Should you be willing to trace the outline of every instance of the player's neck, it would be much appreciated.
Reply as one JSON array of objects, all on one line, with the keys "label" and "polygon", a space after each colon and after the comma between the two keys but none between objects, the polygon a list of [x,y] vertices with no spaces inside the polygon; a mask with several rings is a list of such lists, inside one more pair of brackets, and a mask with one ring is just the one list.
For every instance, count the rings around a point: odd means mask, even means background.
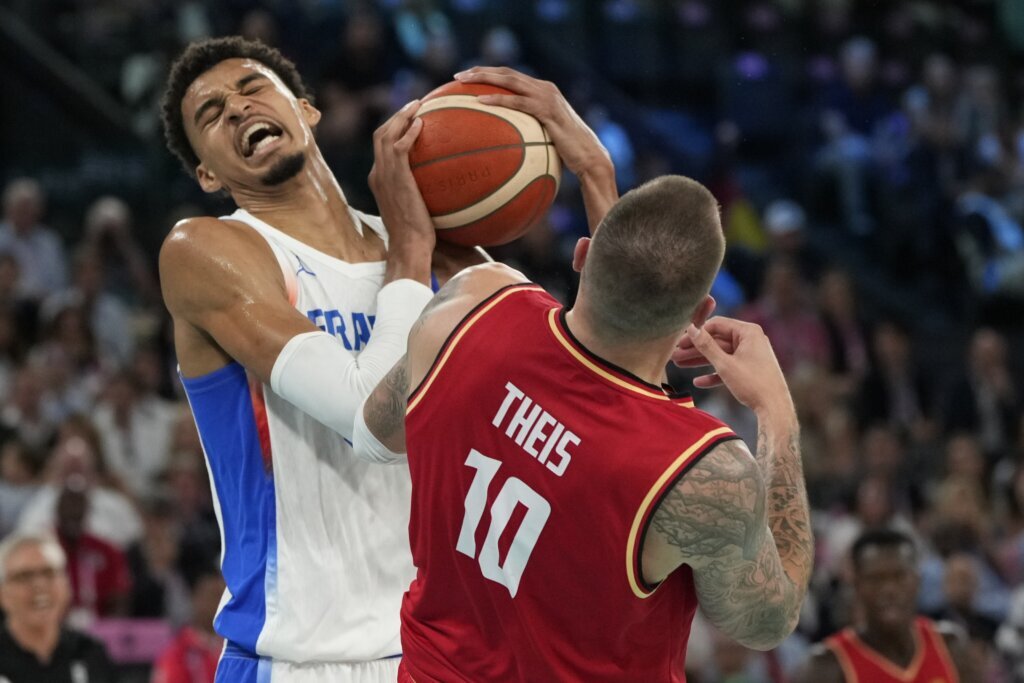
[{"label": "player's neck", "polygon": [[632,342],[624,344],[609,343],[598,334],[578,300],[576,306],[566,314],[566,324],[573,335],[587,350],[601,358],[627,371],[649,384],[662,385],[665,381],[665,368],[675,344],[669,339],[658,339],[645,342]]},{"label": "player's neck", "polygon": [[304,168],[294,177],[278,186],[253,190],[244,189],[233,193],[233,197],[238,205],[254,216],[297,239],[315,246],[323,238],[344,239],[359,236],[349,229],[351,223],[344,194],[319,152],[315,151],[310,154]]},{"label": "player's neck", "polygon": [[917,641],[914,636],[914,627],[912,624],[906,628],[893,631],[883,631],[879,629],[860,629],[857,636],[869,647],[901,667],[907,666],[916,654]]}]

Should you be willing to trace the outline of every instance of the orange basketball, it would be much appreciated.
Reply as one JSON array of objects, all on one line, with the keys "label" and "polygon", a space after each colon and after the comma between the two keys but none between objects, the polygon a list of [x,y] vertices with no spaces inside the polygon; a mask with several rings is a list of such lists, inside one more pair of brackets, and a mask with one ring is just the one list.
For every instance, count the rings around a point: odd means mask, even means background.
[{"label": "orange basketball", "polygon": [[484,94],[511,94],[507,90],[493,86],[453,82],[438,88],[425,97],[417,115],[423,120],[423,128],[410,153],[412,171],[435,225],[439,239],[468,246],[495,246],[509,242],[521,236],[542,217],[552,203],[560,182],[560,161],[547,133],[536,118],[519,111],[478,103],[476,96]]}]

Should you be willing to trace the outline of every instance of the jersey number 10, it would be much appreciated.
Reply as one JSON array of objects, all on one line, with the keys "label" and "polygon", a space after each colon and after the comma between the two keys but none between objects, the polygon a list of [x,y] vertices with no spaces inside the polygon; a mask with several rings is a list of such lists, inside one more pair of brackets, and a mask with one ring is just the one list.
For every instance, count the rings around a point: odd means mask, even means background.
[{"label": "jersey number 10", "polygon": [[[456,548],[461,553],[477,560],[484,576],[505,586],[514,599],[527,563],[550,514],[550,503],[517,477],[512,477],[506,480],[490,507],[490,525],[477,559],[476,531],[479,525],[487,502],[490,485],[502,463],[473,449],[464,464],[477,470],[465,499],[465,514]],[[504,562],[500,565],[498,543],[516,507],[521,504],[526,508],[526,513],[514,536]]]}]

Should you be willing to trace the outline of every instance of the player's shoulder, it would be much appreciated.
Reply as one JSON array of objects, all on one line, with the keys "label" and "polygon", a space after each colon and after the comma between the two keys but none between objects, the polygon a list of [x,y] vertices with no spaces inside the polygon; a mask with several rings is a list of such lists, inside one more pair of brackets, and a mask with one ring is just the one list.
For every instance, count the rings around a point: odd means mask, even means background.
[{"label": "player's shoulder", "polygon": [[164,241],[159,254],[159,268],[165,303],[174,310],[182,301],[209,300],[214,292],[226,293],[238,288],[251,289],[253,283],[276,284],[281,275],[272,251],[265,241],[256,231],[241,223],[207,216],[183,219],[173,227]]},{"label": "player's shoulder", "polygon": [[274,263],[273,254],[263,238],[253,229],[240,222],[207,216],[200,216],[181,220],[173,226],[162,244],[159,257],[161,277],[173,276],[179,270],[197,276],[208,269],[224,275],[228,271],[260,269],[270,266]]},{"label": "player's shoulder", "polygon": [[255,230],[249,228],[239,221],[227,220],[210,216],[198,216],[180,220],[172,228],[162,244],[161,257],[166,252],[172,255],[188,253],[217,254],[231,255],[233,249],[250,247],[260,244],[262,239]]}]

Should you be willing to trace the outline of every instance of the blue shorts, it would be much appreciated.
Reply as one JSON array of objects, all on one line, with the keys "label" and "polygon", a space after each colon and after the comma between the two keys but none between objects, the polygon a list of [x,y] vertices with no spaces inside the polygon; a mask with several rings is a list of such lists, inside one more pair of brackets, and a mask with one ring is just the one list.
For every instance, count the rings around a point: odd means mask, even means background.
[{"label": "blue shorts", "polygon": [[256,656],[229,642],[225,646],[216,671],[215,683],[269,683],[271,679],[271,659]]}]

